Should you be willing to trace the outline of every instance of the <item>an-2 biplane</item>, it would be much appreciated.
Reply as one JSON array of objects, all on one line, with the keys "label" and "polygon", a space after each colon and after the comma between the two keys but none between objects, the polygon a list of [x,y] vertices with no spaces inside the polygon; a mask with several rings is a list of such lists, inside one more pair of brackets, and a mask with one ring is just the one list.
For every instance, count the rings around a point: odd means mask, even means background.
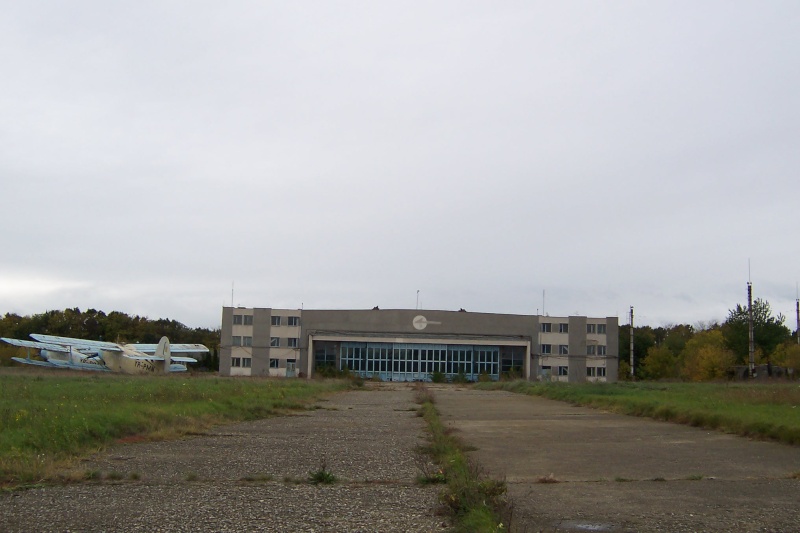
[{"label": "an-2 biplane", "polygon": [[[0,339],[8,344],[28,348],[28,358],[12,357],[15,362],[53,368],[66,368],[80,370],[109,371],[130,374],[145,374],[175,372],[183,372],[187,370],[186,364],[198,362],[194,357],[174,356],[173,353],[208,353],[208,348],[201,344],[177,344],[171,345],[167,337],[162,337],[158,344],[122,344],[40,334],[30,334],[34,341],[5,338]],[[31,359],[30,349],[38,349],[41,360]]]}]

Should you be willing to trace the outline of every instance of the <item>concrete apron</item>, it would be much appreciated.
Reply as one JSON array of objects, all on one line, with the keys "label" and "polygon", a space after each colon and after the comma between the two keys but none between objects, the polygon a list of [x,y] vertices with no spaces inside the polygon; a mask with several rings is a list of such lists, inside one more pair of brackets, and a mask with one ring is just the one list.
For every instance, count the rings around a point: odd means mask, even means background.
[{"label": "concrete apron", "polygon": [[[432,386],[443,421],[467,443],[478,449],[471,454],[491,477],[506,478],[515,507],[515,529],[522,531],[554,530],[619,531],[727,531],[800,530],[800,481],[787,478],[800,470],[800,447],[754,441],[717,432],[635,417],[618,415],[540,398],[499,391],[479,391],[457,386]],[[547,476],[560,483],[542,483]]]}]

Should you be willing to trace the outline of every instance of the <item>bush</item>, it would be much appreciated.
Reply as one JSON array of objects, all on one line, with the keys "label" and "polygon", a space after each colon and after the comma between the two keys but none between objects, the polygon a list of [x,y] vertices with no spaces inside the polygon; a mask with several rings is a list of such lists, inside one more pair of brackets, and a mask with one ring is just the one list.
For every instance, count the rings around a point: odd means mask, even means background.
[{"label": "bush", "polygon": [[460,371],[459,373],[453,376],[452,381],[454,383],[464,384],[469,382],[469,381],[465,372],[464,371]]},{"label": "bush", "polygon": [[435,383],[442,383],[446,382],[446,377],[444,373],[440,371],[434,371],[430,376],[432,382]]}]

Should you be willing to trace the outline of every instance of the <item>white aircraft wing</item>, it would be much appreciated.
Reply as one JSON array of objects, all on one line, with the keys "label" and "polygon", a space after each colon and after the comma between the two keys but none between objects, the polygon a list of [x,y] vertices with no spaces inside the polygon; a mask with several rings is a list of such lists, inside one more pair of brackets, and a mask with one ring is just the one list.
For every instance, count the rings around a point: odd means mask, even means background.
[{"label": "white aircraft wing", "polygon": [[28,359],[17,357],[10,358],[14,361],[25,364],[55,368],[55,365],[47,361],[43,361]]},{"label": "white aircraft wing", "polygon": [[186,363],[198,363],[197,359],[190,357],[171,356],[171,362]]},{"label": "white aircraft wing", "polygon": [[98,350],[123,351],[120,345],[116,343],[101,341],[97,341],[39,334],[31,334],[31,337],[44,343],[61,345],[62,347],[67,346],[72,347],[78,350],[96,351]]},{"label": "white aircraft wing", "polygon": [[0,340],[12,345],[22,347],[40,349],[59,352],[69,353],[70,350],[61,345],[43,342],[22,340],[7,338],[0,338]]},{"label": "white aircraft wing", "polygon": [[[178,343],[178,344],[170,344],[170,353],[197,353],[202,352],[206,353],[210,351],[205,345],[199,344]],[[155,352],[157,348],[158,344],[130,344],[129,346],[140,352],[150,354]]]},{"label": "white aircraft wing", "polygon": [[[125,354],[126,358],[134,360],[153,361],[164,361],[164,357],[157,356],[139,355]],[[195,358],[187,357],[170,357],[171,362],[190,363],[196,363],[198,362]]]}]

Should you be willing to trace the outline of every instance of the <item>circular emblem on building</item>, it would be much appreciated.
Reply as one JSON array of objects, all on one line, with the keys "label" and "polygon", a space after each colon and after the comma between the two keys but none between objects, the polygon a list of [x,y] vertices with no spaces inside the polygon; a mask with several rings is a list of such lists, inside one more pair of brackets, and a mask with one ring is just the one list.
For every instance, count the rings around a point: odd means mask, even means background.
[{"label": "circular emblem on building", "polygon": [[412,321],[413,327],[418,330],[423,330],[427,327],[428,323],[427,318],[421,315],[417,315],[419,316],[414,317]]}]

